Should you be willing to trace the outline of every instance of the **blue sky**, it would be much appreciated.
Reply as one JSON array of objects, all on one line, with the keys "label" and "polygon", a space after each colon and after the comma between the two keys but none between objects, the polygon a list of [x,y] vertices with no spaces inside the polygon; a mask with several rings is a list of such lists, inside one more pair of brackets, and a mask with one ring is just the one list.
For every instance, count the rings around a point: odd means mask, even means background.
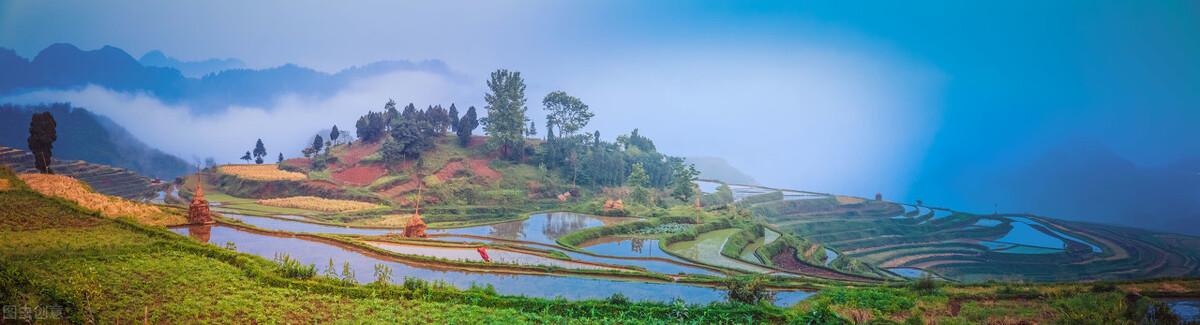
[{"label": "blue sky", "polygon": [[551,90],[562,89],[588,102],[598,114],[592,125],[608,139],[637,127],[672,155],[722,156],[766,184],[862,195],[884,192],[886,196],[980,209],[989,199],[960,197],[961,188],[988,184],[960,180],[972,170],[1000,170],[1025,162],[1050,147],[1075,138],[1098,142],[1140,165],[1155,166],[1200,155],[1200,44],[1200,3],[1189,1],[965,1],[857,3],[835,2],[618,1],[360,2],[333,5],[312,1],[176,1],[56,2],[0,1],[0,44],[28,57],[51,43],[69,42],[88,50],[111,44],[138,56],[154,48],[181,59],[236,57],[257,68],[295,63],[329,72],[382,59],[440,60],[473,79],[437,99],[480,106],[485,75],[495,67],[521,70],[529,82],[530,112],[540,118],[539,98]]}]

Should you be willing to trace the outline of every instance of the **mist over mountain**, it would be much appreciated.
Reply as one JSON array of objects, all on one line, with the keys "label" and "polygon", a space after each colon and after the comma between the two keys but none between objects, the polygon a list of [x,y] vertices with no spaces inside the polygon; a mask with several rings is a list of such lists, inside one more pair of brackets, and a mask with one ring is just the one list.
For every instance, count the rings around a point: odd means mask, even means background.
[{"label": "mist over mountain", "polygon": [[197,61],[184,61],[168,56],[161,51],[155,50],[146,53],[137,61],[147,67],[162,67],[173,68],[181,72],[185,77],[196,78],[206,75],[226,70],[244,68],[246,63],[236,58],[228,58],[220,59],[214,58]]},{"label": "mist over mountain", "polygon": [[[1075,220],[1116,224],[1180,233],[1200,235],[1200,229],[1185,226],[1200,220],[1200,159],[1195,158],[1176,161],[1162,166],[1140,166],[1098,142],[1083,140],[1073,140],[1054,146],[1027,162],[1006,171],[981,172],[974,176],[993,185],[970,187],[964,196],[969,202],[965,206],[986,207],[994,205],[1002,212],[1024,212]],[[990,208],[976,212],[992,212]]]},{"label": "mist over mountain", "polygon": [[[347,69],[331,74],[291,64],[265,69],[231,69],[205,75],[199,78],[188,77],[170,63],[178,61],[151,53],[147,60],[169,66],[146,66],[119,48],[108,46],[95,50],[85,51],[70,44],[59,43],[50,46],[40,52],[31,60],[18,56],[14,50],[0,48],[0,71],[10,72],[0,75],[0,97],[38,90],[57,90],[80,89],[90,84],[120,92],[141,92],[149,94],[167,104],[188,106],[193,113],[208,114],[224,111],[231,106],[269,107],[279,96],[298,95],[313,99],[328,98],[357,80],[403,71],[426,72],[459,79],[442,61],[430,60],[417,62],[407,61],[382,61]],[[200,70],[193,65],[182,64],[190,74]]]},{"label": "mist over mountain", "polygon": [[49,112],[55,117],[58,140],[54,142],[53,155],[54,159],[84,160],[93,163],[108,165],[132,170],[146,176],[169,179],[194,171],[188,162],[150,147],[108,118],[94,114],[86,109],[73,107],[65,102],[46,105],[18,106],[5,104],[0,106],[0,146],[27,149],[28,128],[33,112]]},{"label": "mist over mountain", "polygon": [[759,185],[759,183],[751,176],[733,166],[723,158],[717,157],[686,157],[686,162],[693,164],[700,173],[700,178],[717,180],[729,183],[751,185]]}]

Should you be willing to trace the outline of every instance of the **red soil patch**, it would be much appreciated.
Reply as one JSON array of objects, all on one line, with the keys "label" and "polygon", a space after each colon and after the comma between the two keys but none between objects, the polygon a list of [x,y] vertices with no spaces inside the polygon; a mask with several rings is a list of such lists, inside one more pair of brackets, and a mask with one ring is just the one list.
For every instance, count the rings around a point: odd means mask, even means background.
[{"label": "red soil patch", "polygon": [[357,166],[345,169],[332,173],[332,178],[337,181],[342,183],[359,186],[366,185],[387,174],[387,172],[384,168],[377,165],[367,165],[365,166]]},{"label": "red soil patch", "polygon": [[294,158],[288,159],[283,161],[283,165],[288,166],[299,168],[305,168],[311,165],[311,159],[307,158]]},{"label": "red soil patch", "polygon": [[788,246],[778,254],[771,257],[773,264],[778,268],[797,273],[815,276],[823,278],[853,281],[875,281],[872,279],[859,276],[844,274],[827,269],[810,265],[799,260],[795,256],[796,250],[792,247]]},{"label": "red soil patch", "polygon": [[344,166],[352,166],[356,164],[364,158],[369,155],[379,151],[382,145],[383,141],[381,141],[374,143],[362,143],[361,141],[353,144],[338,156],[338,164]]},{"label": "red soil patch", "polygon": [[467,147],[468,148],[473,148],[482,145],[487,141],[487,137],[483,136],[472,136],[468,142]]},{"label": "red soil patch", "polygon": [[471,170],[475,175],[481,176],[486,178],[490,181],[496,181],[500,179],[502,175],[489,167],[489,161],[482,159],[472,159],[467,161],[467,164]]},{"label": "red soil patch", "polygon": [[453,177],[459,170],[463,169],[464,165],[461,161],[451,161],[444,166],[438,171],[434,175],[441,180],[445,181]]}]

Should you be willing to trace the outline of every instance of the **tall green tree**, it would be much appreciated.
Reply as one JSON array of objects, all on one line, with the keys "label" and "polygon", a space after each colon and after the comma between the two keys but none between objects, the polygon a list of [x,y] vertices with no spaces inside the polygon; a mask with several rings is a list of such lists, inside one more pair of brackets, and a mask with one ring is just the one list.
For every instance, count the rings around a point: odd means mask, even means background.
[{"label": "tall green tree", "polygon": [[281,162],[285,159],[284,158],[282,154],[283,153],[279,153],[277,163],[283,163]]},{"label": "tall green tree", "polygon": [[448,114],[451,131],[457,134],[460,117],[460,115],[454,103],[452,103],[449,109]]},{"label": "tall green tree", "polygon": [[646,187],[650,185],[650,178],[645,169],[642,163],[636,163],[632,165],[629,175],[626,180],[626,185],[630,186],[639,187]]},{"label": "tall green tree", "polygon": [[261,139],[258,139],[253,150],[253,155],[257,164],[263,164],[263,159],[267,154],[265,147]]},{"label": "tall green tree", "polygon": [[458,126],[457,134],[460,146],[466,147],[470,140],[473,130],[478,127],[479,123],[477,116],[476,110],[474,106],[470,106],[467,111],[460,120]]},{"label": "tall green tree", "polygon": [[390,99],[385,105],[381,122],[381,125],[377,125],[380,129],[380,136],[382,136],[382,133],[387,131],[387,127],[391,124],[392,121],[400,117],[400,112],[396,108],[396,104],[394,100]]},{"label": "tall green tree", "polygon": [[687,202],[691,200],[696,194],[696,186],[694,182],[697,178],[699,174],[693,164],[685,164],[681,162],[679,158],[670,158],[674,163],[672,164],[673,170],[671,181],[672,191],[671,196],[682,201]]},{"label": "tall green tree", "polygon": [[527,133],[528,136],[532,137],[537,135],[537,132],[535,122],[531,121],[530,122],[529,127]]},{"label": "tall green tree", "polygon": [[579,99],[569,95],[565,92],[561,91],[555,91],[546,95],[543,100],[543,105],[548,113],[547,118],[550,124],[557,125],[561,136],[570,136],[587,125],[590,120],[594,115],[589,111],[589,107]]},{"label": "tall green tree", "polygon": [[526,113],[525,83],[518,72],[500,69],[490,74],[491,78],[486,82],[490,92],[485,94],[486,108],[488,116],[482,120],[485,133],[489,136],[488,141],[490,147],[499,149],[502,156],[513,161],[519,159],[524,150]]}]

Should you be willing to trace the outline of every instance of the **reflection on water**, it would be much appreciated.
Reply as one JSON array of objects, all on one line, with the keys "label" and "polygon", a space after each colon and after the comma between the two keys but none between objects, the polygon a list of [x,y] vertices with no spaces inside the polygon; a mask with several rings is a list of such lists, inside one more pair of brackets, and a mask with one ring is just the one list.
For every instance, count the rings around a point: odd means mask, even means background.
[{"label": "reflection on water", "polygon": [[400,231],[398,230],[357,228],[333,226],[316,224],[266,217],[253,216],[222,212],[224,216],[238,220],[261,229],[299,233],[351,234],[366,235],[381,235]]},{"label": "reflection on water", "polygon": [[209,243],[210,241],[212,225],[192,225],[187,227],[187,232],[188,236],[200,242]]},{"label": "reflection on water", "polygon": [[828,248],[824,248],[825,253],[827,258],[823,261],[823,265],[828,266],[829,266],[831,262],[838,258],[839,254],[835,251],[832,250]]},{"label": "reflection on water", "polygon": [[[374,264],[388,265],[392,270],[393,282],[402,282],[405,277],[444,282],[460,288],[467,288],[473,285],[492,285],[500,294],[548,298],[561,297],[569,299],[602,299],[620,293],[634,300],[666,302],[676,298],[695,304],[703,304],[724,300],[724,293],[719,289],[670,283],[651,283],[571,277],[467,272],[454,270],[413,265],[379,259],[329,244],[295,238],[260,235],[225,226],[207,226],[210,233],[210,242],[222,243],[233,242],[238,251],[272,259],[277,253],[284,253],[304,264],[312,264],[323,270],[332,261],[339,272],[343,263],[349,264],[359,282],[365,283],[373,280]],[[807,292],[780,292],[779,301],[793,303],[812,294]],[[179,227],[171,231],[191,236],[192,227]]]},{"label": "reflection on water", "polygon": [[429,230],[430,234],[450,234],[484,236],[513,240],[521,240],[549,244],[554,244],[558,238],[572,232],[588,228],[602,226],[635,220],[631,218],[622,218],[595,216],[564,212],[535,214],[524,220],[518,220],[490,225],[461,228]]},{"label": "reflection on water", "polygon": [[[635,260],[622,258],[594,256],[564,249],[553,246],[556,248],[544,247],[535,247],[541,249],[548,249],[560,252],[575,260],[623,266],[634,266],[643,268],[649,271],[665,274],[690,274],[721,275],[723,274],[700,267],[682,265],[663,261],[647,260]],[[658,248],[657,240],[643,241],[642,249],[655,250],[652,252],[648,251],[647,254],[655,254],[650,257],[659,257],[691,264],[662,252]],[[493,241],[472,238],[448,236],[435,238],[435,240],[461,242],[476,242],[489,243]],[[589,246],[583,249],[596,254],[625,257],[645,257],[640,255],[631,255],[621,250],[616,250],[601,252],[591,250]]]},{"label": "reflection on water", "polygon": [[899,267],[901,268],[887,268],[886,270],[906,278],[919,278],[929,273],[921,269],[913,268]]}]

